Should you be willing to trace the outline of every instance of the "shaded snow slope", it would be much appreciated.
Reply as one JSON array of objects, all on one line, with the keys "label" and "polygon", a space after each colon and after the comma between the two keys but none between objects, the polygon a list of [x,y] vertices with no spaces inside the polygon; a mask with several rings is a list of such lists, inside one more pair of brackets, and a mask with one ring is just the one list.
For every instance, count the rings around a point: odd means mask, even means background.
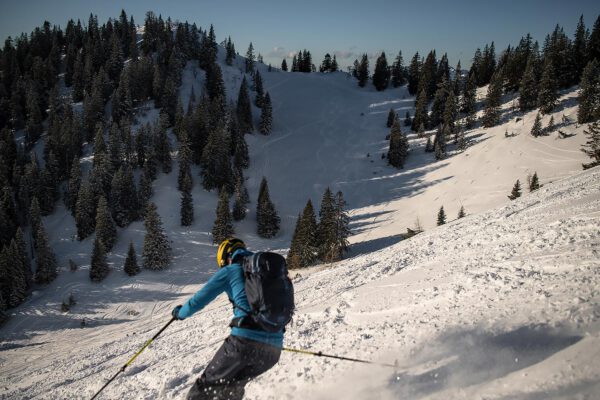
[{"label": "shaded snow slope", "polygon": [[[295,275],[298,310],[285,338],[286,346],[398,364],[397,370],[285,353],[276,367],[248,386],[247,399],[326,399],[340,396],[351,399],[377,398],[488,399],[596,398],[600,390],[600,264],[600,169],[596,168],[556,182],[500,208],[452,222],[385,249]],[[153,318],[114,322],[91,329],[70,328],[42,334],[29,341],[15,342],[3,348],[1,374],[5,398],[89,398],[169,317],[166,309]],[[175,323],[107,389],[103,398],[182,398],[227,334],[230,304],[222,297],[189,320]]]}]

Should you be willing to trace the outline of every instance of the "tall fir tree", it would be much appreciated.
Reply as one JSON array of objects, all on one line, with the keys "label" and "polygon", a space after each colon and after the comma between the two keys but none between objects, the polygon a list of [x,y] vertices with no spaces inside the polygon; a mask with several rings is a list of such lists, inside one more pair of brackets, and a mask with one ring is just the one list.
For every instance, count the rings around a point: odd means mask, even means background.
[{"label": "tall fir tree", "polygon": [[317,231],[317,221],[312,203],[309,199],[301,215],[299,215],[287,258],[288,265],[290,269],[302,268],[309,266],[315,262],[318,254]]},{"label": "tall fir tree", "polygon": [[286,71],[287,73],[288,69],[287,63],[285,59],[285,57],[282,61],[281,67],[282,71]]},{"label": "tall fir tree", "polygon": [[468,77],[465,87],[462,98],[461,106],[461,110],[465,115],[465,122],[466,128],[473,128],[475,124],[476,120],[477,104],[476,93],[477,87],[474,73]]},{"label": "tall fir tree", "polygon": [[425,89],[423,89],[417,98],[415,112],[412,122],[412,130],[417,131],[421,125],[428,126],[428,114],[427,107],[428,103],[427,96]]},{"label": "tall fir tree", "polygon": [[336,208],[335,199],[330,189],[327,188],[322,198],[319,214],[319,223],[317,229],[317,242],[319,247],[318,254],[318,258],[326,262],[330,262],[335,260],[336,248],[335,240],[337,227],[336,214]]},{"label": "tall fir tree", "polygon": [[[111,186],[110,199],[110,207],[112,218],[118,227],[124,227],[128,225],[136,219],[139,207],[138,202],[138,196],[134,181],[133,172],[128,164],[118,169],[113,178]],[[105,245],[107,251],[110,249]]]},{"label": "tall fir tree", "polygon": [[256,94],[255,101],[256,106],[260,108],[264,107],[263,106],[264,98],[265,95],[263,85],[262,78],[258,69],[254,75],[254,86]]},{"label": "tall fir tree", "polygon": [[142,256],[144,268],[152,270],[161,270],[167,268],[171,261],[172,255],[172,251],[171,246],[162,226],[162,222],[158,213],[156,205],[150,202],[146,208],[144,220],[144,225],[146,229],[146,233],[144,237],[144,242]]},{"label": "tall fir tree", "polygon": [[348,238],[351,232],[349,226],[350,218],[346,211],[345,212],[347,204],[343,197],[343,192],[337,191],[335,198],[335,207],[336,225],[335,248],[336,249],[335,256],[337,260],[342,259],[344,255],[349,249],[349,245]]},{"label": "tall fir tree", "polygon": [[78,193],[75,214],[75,221],[76,223],[78,240],[83,240],[95,231],[96,209],[96,200],[93,189],[88,181],[82,184]]},{"label": "tall fir tree", "polygon": [[363,54],[357,71],[358,83],[359,87],[364,87],[366,84],[368,80],[369,74],[369,63],[367,54]]},{"label": "tall fir tree", "polygon": [[401,131],[400,122],[398,117],[396,116],[392,125],[390,133],[390,139],[388,155],[388,160],[389,164],[397,168],[403,168],[406,159],[408,155],[408,147],[409,149],[408,141],[406,137]]},{"label": "tall fir tree", "polygon": [[235,221],[240,221],[244,219],[246,215],[247,211],[246,207],[249,202],[248,194],[243,182],[243,177],[241,174],[237,177],[234,193],[234,204],[232,212],[232,216]]},{"label": "tall fir tree", "polygon": [[441,206],[438,212],[437,217],[437,226],[442,226],[440,225],[446,224],[446,215],[443,206]]},{"label": "tall fir tree", "polygon": [[106,252],[103,244],[100,239],[96,238],[93,249],[92,253],[90,270],[89,274],[90,278],[93,282],[100,282],[106,278],[110,270],[107,261],[106,256]]},{"label": "tall fir tree", "polygon": [[238,95],[237,108],[237,117],[240,129],[242,133],[252,133],[253,129],[253,122],[251,106],[247,85],[245,76],[242,81]]},{"label": "tall fir tree", "polygon": [[546,62],[542,76],[539,84],[538,101],[538,105],[542,114],[549,114],[555,108],[558,97],[558,84],[553,66],[551,62]]},{"label": "tall fir tree", "polygon": [[596,121],[590,124],[589,123],[587,130],[584,130],[584,133],[587,137],[587,142],[583,145],[581,150],[593,160],[589,163],[582,163],[583,169],[588,169],[600,165],[600,121]]},{"label": "tall fir tree", "polygon": [[36,265],[35,282],[39,284],[46,284],[51,282],[58,276],[58,265],[56,261],[56,257],[48,242],[48,238],[43,224],[41,224],[36,232],[35,249],[35,257]]},{"label": "tall fir tree", "polygon": [[229,193],[225,188],[221,188],[219,195],[219,198],[216,211],[216,218],[212,229],[213,243],[217,244],[230,237],[234,234],[234,228],[233,230],[232,220],[229,208]]},{"label": "tall fir tree", "polygon": [[529,191],[532,192],[540,188],[539,179],[536,171],[533,175],[529,180],[528,184],[529,188]]},{"label": "tall fir tree", "polygon": [[245,72],[248,73],[252,73],[254,72],[255,62],[256,61],[254,53],[254,48],[252,42],[250,42],[248,49],[246,53],[245,68]]},{"label": "tall fir tree", "polygon": [[511,200],[514,200],[519,197],[521,196],[521,187],[520,182],[521,181],[517,180],[514,185],[512,189],[511,194],[507,197]]},{"label": "tall fir tree", "polygon": [[223,125],[219,125],[211,133],[202,154],[201,163],[201,168],[202,185],[206,190],[210,190],[226,186],[228,192],[231,193],[233,186],[230,156],[230,138],[226,129]]},{"label": "tall fir tree", "polygon": [[394,88],[400,87],[406,83],[405,72],[403,62],[402,52],[400,50],[392,66],[391,71],[391,83]]},{"label": "tall fir tree", "polygon": [[80,189],[81,185],[81,178],[82,180],[80,161],[78,157],[75,157],[73,161],[67,186],[64,196],[64,200],[66,208],[71,211],[72,215],[75,216],[77,199],[78,193]]},{"label": "tall fir tree", "polygon": [[501,69],[493,75],[489,85],[485,103],[484,113],[482,119],[482,123],[485,128],[493,127],[499,123],[500,121],[501,110],[500,110],[503,87],[503,75]]},{"label": "tall fir tree", "polygon": [[388,87],[390,78],[389,69],[385,53],[384,51],[377,59],[374,72],[372,78],[373,84],[378,91],[384,90]]},{"label": "tall fir tree", "polygon": [[15,237],[15,241],[17,246],[18,256],[20,260],[20,264],[22,267],[24,272],[27,290],[31,289],[33,280],[33,273],[31,267],[31,261],[27,249],[27,245],[25,241],[24,234],[20,226],[17,230]]},{"label": "tall fir tree", "polygon": [[587,64],[583,71],[581,79],[579,95],[578,99],[579,103],[577,117],[578,123],[583,124],[594,120],[600,118],[600,60],[594,59]]},{"label": "tall fir tree", "polygon": [[537,113],[536,116],[534,123],[530,132],[532,136],[537,137],[541,135],[543,131],[542,129],[541,118],[540,113]]},{"label": "tall fir tree", "polygon": [[421,60],[420,56],[418,52],[416,52],[412,59],[408,68],[408,90],[410,95],[414,95],[418,94],[418,87],[420,72],[421,64]]},{"label": "tall fir tree", "polygon": [[528,111],[533,109],[537,106],[538,90],[538,85],[536,69],[535,68],[537,63],[536,56],[532,53],[529,57],[523,76],[520,83],[520,88],[519,107],[522,112]]},{"label": "tall fir tree", "polygon": [[189,226],[193,223],[194,219],[194,208],[192,195],[191,190],[192,185],[191,184],[189,175],[185,175],[181,186],[181,190],[182,194],[180,212],[180,220],[182,226]]},{"label": "tall fir tree", "polygon": [[268,92],[267,92],[262,103],[262,109],[260,121],[259,125],[259,129],[262,134],[267,135],[271,133],[272,127],[272,108],[270,96]]},{"label": "tall fir tree", "polygon": [[388,113],[386,126],[389,128],[391,128],[393,124],[396,117],[396,114],[393,108],[390,108],[390,110]]},{"label": "tall fir tree", "polygon": [[134,246],[133,247],[133,242],[130,242],[127,255],[124,266],[124,272],[129,276],[134,276],[138,274],[141,270],[141,269],[137,261],[137,257]]},{"label": "tall fir tree", "polygon": [[465,217],[466,216],[466,212],[465,211],[464,206],[461,205],[461,207],[457,216],[457,219],[460,219]]},{"label": "tall fir tree", "polygon": [[574,39],[572,45],[572,55],[571,55],[575,69],[574,73],[575,77],[574,83],[579,83],[583,70],[587,63],[587,50],[588,32],[586,29],[584,22],[583,15],[581,15],[575,32]]},{"label": "tall fir tree", "polygon": [[109,252],[113,247],[116,241],[117,230],[108,208],[108,203],[104,196],[99,197],[96,213],[96,239],[102,243],[105,252]]},{"label": "tall fir tree", "polygon": [[261,238],[272,238],[279,232],[280,226],[280,219],[270,198],[269,190],[267,181],[265,177],[262,178],[257,201],[257,232]]}]

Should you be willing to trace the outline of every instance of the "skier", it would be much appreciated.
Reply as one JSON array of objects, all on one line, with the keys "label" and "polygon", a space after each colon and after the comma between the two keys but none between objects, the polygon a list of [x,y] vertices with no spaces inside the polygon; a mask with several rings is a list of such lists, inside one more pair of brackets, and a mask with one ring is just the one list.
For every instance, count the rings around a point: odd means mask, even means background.
[{"label": "skier", "polygon": [[227,338],[188,393],[187,399],[235,400],[242,399],[245,385],[253,378],[267,371],[278,362],[283,344],[283,330],[273,333],[262,330],[243,320],[247,313],[243,310],[250,310],[245,289],[245,278],[241,263],[244,258],[253,255],[246,248],[244,242],[236,238],[230,238],[220,244],[216,257],[219,269],[200,290],[185,303],[174,308],[171,315],[177,320],[183,320],[206,306],[222,292],[226,292],[234,306],[231,334]]}]

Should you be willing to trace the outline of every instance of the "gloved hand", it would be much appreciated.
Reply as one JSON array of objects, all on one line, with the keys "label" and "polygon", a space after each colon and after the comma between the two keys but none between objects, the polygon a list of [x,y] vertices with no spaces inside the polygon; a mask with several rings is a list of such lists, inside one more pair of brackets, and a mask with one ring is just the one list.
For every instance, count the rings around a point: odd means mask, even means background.
[{"label": "gloved hand", "polygon": [[178,320],[182,320],[185,318],[180,318],[179,316],[179,312],[182,307],[182,305],[177,305],[172,311],[172,315],[174,319]]}]

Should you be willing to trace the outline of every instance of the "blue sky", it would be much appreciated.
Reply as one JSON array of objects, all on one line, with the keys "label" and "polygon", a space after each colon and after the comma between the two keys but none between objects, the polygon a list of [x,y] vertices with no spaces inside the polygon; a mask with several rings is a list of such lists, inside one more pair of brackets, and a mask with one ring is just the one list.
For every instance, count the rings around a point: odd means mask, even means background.
[{"label": "blue sky", "polygon": [[90,13],[97,14],[101,25],[110,17],[117,18],[122,8],[139,24],[143,24],[145,12],[149,10],[175,20],[194,22],[203,29],[213,23],[219,41],[230,35],[239,53],[244,55],[251,40],[255,49],[263,55],[265,62],[279,66],[283,57],[294,51],[306,49],[311,51],[314,63],[318,66],[326,52],[338,54],[338,62],[344,66],[349,65],[364,52],[375,57],[384,50],[390,62],[401,49],[407,64],[417,50],[422,54],[435,48],[439,57],[446,51],[453,66],[460,58],[463,67],[468,66],[476,48],[495,40],[497,54],[509,44],[516,45],[521,36],[529,32],[541,42],[557,23],[564,27],[567,34],[572,38],[579,16],[583,14],[587,28],[591,29],[600,12],[599,2],[590,0],[522,0],[518,1],[456,0],[388,1],[380,0],[360,1],[327,1],[305,0],[296,2],[265,0],[210,0],[133,1],[46,0],[12,1],[0,0],[0,38],[30,32],[45,20],[64,28],[69,18],[80,19],[86,24]]}]

